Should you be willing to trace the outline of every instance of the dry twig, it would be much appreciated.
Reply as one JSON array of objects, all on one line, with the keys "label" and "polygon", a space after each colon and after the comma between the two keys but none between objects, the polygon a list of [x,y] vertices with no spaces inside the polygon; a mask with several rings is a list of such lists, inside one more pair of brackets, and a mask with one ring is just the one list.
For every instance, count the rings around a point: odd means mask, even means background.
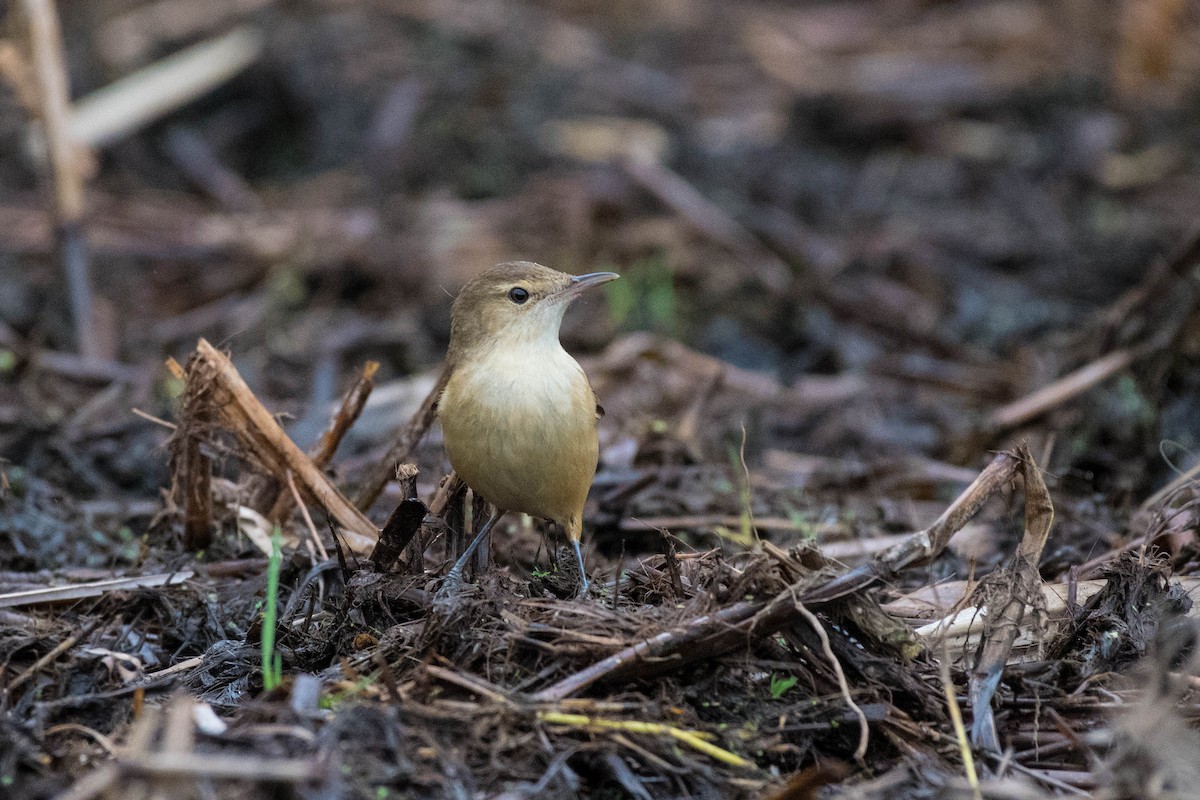
[{"label": "dry twig", "polygon": [[1053,521],[1054,512],[1047,488],[1027,446],[1022,443],[1017,449],[1025,486],[1025,533],[1019,545],[1012,565],[987,581],[985,585],[1000,587],[999,595],[988,603],[994,612],[988,614],[987,627],[970,676],[970,695],[974,718],[971,734],[973,744],[997,752],[1001,749],[990,704],[1018,634],[1026,609],[1040,598],[1038,564]]},{"label": "dry twig", "polygon": [[9,608],[47,603],[71,601],[98,596],[110,592],[175,585],[186,581],[194,577],[191,569],[178,572],[117,578],[62,586],[0,594],[0,608]]},{"label": "dry twig", "polygon": [[407,425],[399,430],[387,452],[360,487],[354,501],[355,506],[362,511],[368,510],[395,474],[396,467],[407,460],[418,443],[432,424],[436,414],[436,405],[448,377],[448,372],[444,370],[437,382]]}]

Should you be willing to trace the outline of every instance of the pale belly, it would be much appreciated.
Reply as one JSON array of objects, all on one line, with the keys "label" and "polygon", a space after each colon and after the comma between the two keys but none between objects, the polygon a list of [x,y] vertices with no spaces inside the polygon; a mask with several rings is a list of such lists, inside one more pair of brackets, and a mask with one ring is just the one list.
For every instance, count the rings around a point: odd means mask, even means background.
[{"label": "pale belly", "polygon": [[458,371],[449,380],[439,406],[447,454],[454,469],[472,489],[499,508],[551,519],[565,526],[578,525],[597,462],[598,452],[594,395],[580,366],[563,351],[546,358],[520,359],[505,355],[479,373],[489,376],[485,381],[474,371]]}]

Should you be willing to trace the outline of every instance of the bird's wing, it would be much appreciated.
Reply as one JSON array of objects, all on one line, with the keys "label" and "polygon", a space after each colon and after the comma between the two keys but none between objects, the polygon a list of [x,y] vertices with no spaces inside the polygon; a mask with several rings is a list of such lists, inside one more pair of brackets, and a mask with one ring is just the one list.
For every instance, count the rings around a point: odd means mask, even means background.
[{"label": "bird's wing", "polygon": [[444,392],[452,371],[452,364],[448,361],[444,366],[435,385],[426,401],[429,405],[429,413],[435,418],[438,414],[440,401]]}]

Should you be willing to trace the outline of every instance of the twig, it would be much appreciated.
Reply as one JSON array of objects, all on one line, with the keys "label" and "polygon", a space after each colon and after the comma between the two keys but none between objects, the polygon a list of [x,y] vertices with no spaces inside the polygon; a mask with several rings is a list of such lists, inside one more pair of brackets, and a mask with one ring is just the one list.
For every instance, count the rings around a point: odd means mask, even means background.
[{"label": "twig", "polygon": [[55,796],[55,800],[90,800],[107,792],[117,781],[120,777],[120,770],[116,764],[109,763],[101,766],[94,771],[86,774],[77,780],[69,789]]},{"label": "twig", "polygon": [[833,601],[864,589],[878,581],[892,578],[905,569],[926,563],[942,552],[954,534],[964,526],[996,491],[1007,485],[1020,468],[1019,454],[1005,452],[997,455],[993,461],[929,528],[910,535],[866,564],[821,584],[798,591],[799,586],[789,586],[769,601],[742,601],[712,614],[707,614],[684,623],[679,627],[637,642],[537,692],[533,699],[544,702],[557,701],[576,693],[599,681],[676,669],[699,660],[707,660],[768,635],[803,618],[796,609],[796,599],[809,606]]},{"label": "twig", "polygon": [[1147,309],[1150,304],[1178,283],[1187,279],[1187,275],[1194,263],[1200,259],[1200,226],[1194,226],[1162,260],[1147,268],[1145,279],[1119,296],[1115,301],[1097,314],[1094,321],[1097,326],[1110,332],[1116,330],[1133,314]]},{"label": "twig", "polygon": [[1137,360],[1148,355],[1157,348],[1144,346],[1118,349],[1063,376],[1049,384],[992,412],[987,421],[987,428],[992,431],[1004,431],[1025,423],[1075,398],[1133,364]]},{"label": "twig", "polygon": [[906,569],[927,563],[941,553],[954,535],[975,515],[995,492],[1008,485],[1020,469],[1021,462],[1016,454],[1007,451],[997,454],[993,460],[932,525],[923,530],[905,537],[900,543],[884,551],[869,563],[855,568],[807,592],[803,599],[809,604],[829,601],[861,590],[877,582],[891,579]]},{"label": "twig", "polygon": [[[695,658],[694,650],[703,650],[705,655],[718,656],[723,650],[714,650],[711,641],[723,632],[736,630],[741,641],[745,641],[745,635],[739,624],[751,619],[765,607],[766,603],[738,602],[713,614],[705,615],[686,622],[681,627],[638,642],[534,694],[533,699],[539,702],[555,702],[575,694],[602,679],[609,679],[630,672],[644,662],[654,661],[661,665],[668,664],[672,667],[682,666]],[[688,658],[684,652],[693,654]]]},{"label": "twig", "polygon": [[234,211],[250,211],[259,209],[262,204],[258,197],[241,176],[225,165],[204,138],[193,128],[181,125],[173,125],[166,132],[164,138],[165,149],[176,165],[191,182],[227,209]]},{"label": "twig", "polygon": [[753,262],[759,280],[769,289],[778,292],[786,290],[792,281],[790,269],[779,258],[762,247],[754,234],[709,200],[686,179],[653,160],[627,159],[622,165],[627,174],[639,185],[681,216],[699,233]]},{"label": "twig", "polygon": [[114,382],[135,383],[145,374],[143,369],[102,358],[97,358],[57,351],[44,350],[35,354],[31,360],[35,369],[51,371],[78,381]]},{"label": "twig", "polygon": [[463,673],[433,664],[424,664],[424,670],[434,677],[445,682],[453,684],[468,691],[497,703],[512,707],[514,702],[504,691],[479,677],[468,673]]},{"label": "twig", "polygon": [[1039,598],[1040,577],[1037,566],[1053,521],[1054,512],[1047,488],[1026,444],[1022,443],[1017,450],[1025,485],[1025,532],[1011,567],[1003,571],[986,585],[1002,587],[1000,595],[988,603],[996,612],[989,615],[975,664],[969,675],[971,704],[974,714],[971,737],[975,745],[997,753],[1001,750],[991,709],[991,701],[1018,634],[1026,609]]},{"label": "twig", "polygon": [[0,608],[9,608],[46,603],[69,601],[99,596],[108,592],[176,585],[192,578],[194,574],[190,569],[178,572],[117,578],[70,585],[0,594]]},{"label": "twig", "polygon": [[323,468],[331,462],[343,438],[359,417],[375,386],[375,377],[380,367],[379,361],[368,360],[363,366],[359,375],[344,397],[328,428],[323,432],[310,454],[315,465]]},{"label": "twig", "polygon": [[855,759],[860,762],[864,759],[869,742],[869,725],[865,714],[853,699],[843,668],[833,651],[827,633],[818,617],[797,600],[795,603],[796,611],[808,621],[821,643],[823,652],[835,674],[839,688],[847,704],[858,719],[860,732],[859,741],[854,754]]},{"label": "twig", "polygon": [[293,472],[289,468],[286,472],[286,483],[295,502],[300,510],[311,538],[311,543],[322,562],[328,561],[329,557],[306,506],[303,502],[295,483]]},{"label": "twig", "polygon": [[398,431],[386,454],[376,465],[362,484],[354,498],[354,505],[361,511],[368,511],[387,484],[394,476],[397,465],[406,461],[435,418],[437,402],[449,376],[449,370],[443,370],[437,382],[408,423]]},{"label": "twig", "polygon": [[87,726],[77,723],[61,723],[45,729],[45,735],[49,736],[61,733],[80,733],[93,740],[111,755],[116,753],[118,748],[109,737]]},{"label": "twig", "polygon": [[[621,520],[620,529],[626,531],[649,531],[689,529],[712,529],[718,527],[738,528],[742,522],[741,516],[719,514],[709,515],[698,514],[694,515],[660,516],[639,518],[632,517]],[[844,523],[820,524],[807,524],[801,521],[778,517],[756,517],[754,521],[755,528],[763,530],[784,531],[808,531],[821,538],[839,534],[844,536],[850,531]]]},{"label": "twig", "polygon": [[131,413],[149,422],[172,431],[177,430],[178,426],[174,423],[160,418],[138,408],[135,407],[130,409]]},{"label": "twig", "polygon": [[79,100],[70,119],[69,133],[71,141],[92,146],[99,146],[118,140],[216,88],[254,63],[264,50],[264,37],[256,28],[240,27],[218,37],[189,47],[102,88]]},{"label": "twig", "polygon": [[1173,479],[1142,502],[1133,516],[1133,529],[1143,535],[1150,530],[1150,523],[1156,513],[1164,513],[1176,495],[1186,487],[1195,486],[1200,478],[1200,464],[1196,464],[1187,470],[1176,475]]},{"label": "twig", "polygon": [[45,666],[73,647],[80,641],[92,633],[104,621],[104,617],[95,617],[86,624],[83,629],[65,639],[36,661],[10,681],[6,689],[10,705],[15,698],[15,690],[27,680]]},{"label": "twig", "polygon": [[195,777],[210,780],[245,780],[278,783],[301,783],[319,779],[325,772],[323,766],[312,759],[265,759],[259,756],[226,755],[210,753],[168,753],[164,752],[146,756],[135,760],[120,760],[119,765],[122,772],[131,775],[153,777]]},{"label": "twig", "polygon": [[733,753],[704,740],[700,734],[675,727],[670,725],[633,720],[613,720],[577,714],[546,711],[538,713],[538,720],[551,724],[605,730],[611,730],[652,735],[668,735],[707,755],[731,766],[740,767],[752,767],[753,763]]}]

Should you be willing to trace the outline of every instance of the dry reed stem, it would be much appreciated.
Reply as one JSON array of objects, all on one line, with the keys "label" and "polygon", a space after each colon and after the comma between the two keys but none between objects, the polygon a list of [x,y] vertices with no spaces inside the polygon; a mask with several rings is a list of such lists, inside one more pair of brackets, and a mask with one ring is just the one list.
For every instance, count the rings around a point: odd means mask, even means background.
[{"label": "dry reed stem", "polygon": [[53,177],[58,250],[67,282],[79,351],[86,359],[100,359],[114,354],[104,352],[95,325],[90,273],[83,230],[84,205],[83,176],[79,156],[70,132],[72,121],[67,73],[59,19],[52,0],[22,0],[20,7],[28,26],[30,57],[38,93],[38,112],[43,127]]}]

